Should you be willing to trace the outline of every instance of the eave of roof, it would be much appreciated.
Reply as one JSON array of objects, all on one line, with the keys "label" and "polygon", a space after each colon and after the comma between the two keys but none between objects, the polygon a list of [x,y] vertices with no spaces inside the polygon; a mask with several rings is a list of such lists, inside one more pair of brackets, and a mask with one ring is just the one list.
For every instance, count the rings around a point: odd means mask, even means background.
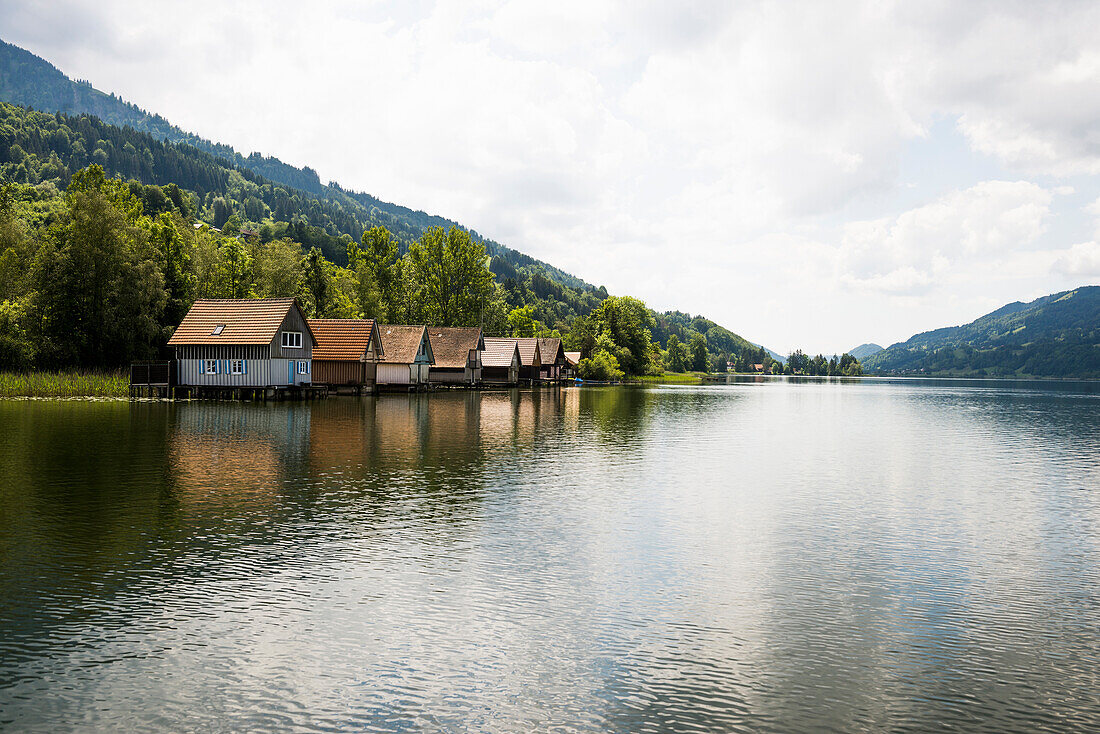
[{"label": "eave of roof", "polygon": [[313,359],[318,360],[349,361],[360,361],[364,358],[371,345],[371,338],[375,328],[374,319],[309,319],[308,323],[316,338],[316,345],[313,351]]},{"label": "eave of roof", "polygon": [[[271,343],[291,308],[299,308],[294,298],[270,298],[266,299],[201,299],[194,303],[167,343],[171,346],[194,345],[266,345]],[[302,319],[306,324],[306,330],[315,345],[316,339],[303,314]],[[218,326],[224,327],[215,335]]]}]

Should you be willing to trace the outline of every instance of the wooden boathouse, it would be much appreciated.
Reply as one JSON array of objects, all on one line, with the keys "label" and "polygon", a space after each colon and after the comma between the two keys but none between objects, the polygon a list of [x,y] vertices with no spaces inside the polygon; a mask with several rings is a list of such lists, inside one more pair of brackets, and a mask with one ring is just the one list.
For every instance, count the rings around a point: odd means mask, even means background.
[{"label": "wooden boathouse", "polygon": [[350,390],[356,393],[373,391],[376,383],[377,363],[384,355],[379,329],[374,319],[309,319],[308,324],[316,340],[316,345],[313,351],[312,376],[314,384],[324,384],[337,391]]},{"label": "wooden boathouse", "polygon": [[540,379],[541,361],[538,338],[516,338],[520,356],[520,362],[519,379],[531,384]]},{"label": "wooden boathouse", "polygon": [[429,381],[432,385],[459,386],[469,387],[480,383],[482,375],[481,354],[484,349],[482,329],[478,327],[430,327],[428,331],[434,362],[429,369]]},{"label": "wooden boathouse", "polygon": [[429,370],[434,360],[427,327],[423,326],[391,325],[381,325],[379,329],[384,356],[378,361],[376,383],[380,389],[419,389],[428,386]]},{"label": "wooden boathouse", "polygon": [[561,338],[538,338],[540,362],[540,379],[547,381],[557,381],[563,377],[563,370],[567,364]]},{"label": "wooden boathouse", "polygon": [[513,338],[504,338],[484,337],[484,348],[481,359],[482,363],[482,376],[481,380],[483,385],[513,386],[519,382],[520,356],[517,340]]},{"label": "wooden boathouse", "polygon": [[264,299],[203,299],[195,302],[168,342],[176,354],[176,394],[191,397],[279,397],[288,394],[312,396],[312,356],[316,341],[305,316],[296,300],[292,298]]}]

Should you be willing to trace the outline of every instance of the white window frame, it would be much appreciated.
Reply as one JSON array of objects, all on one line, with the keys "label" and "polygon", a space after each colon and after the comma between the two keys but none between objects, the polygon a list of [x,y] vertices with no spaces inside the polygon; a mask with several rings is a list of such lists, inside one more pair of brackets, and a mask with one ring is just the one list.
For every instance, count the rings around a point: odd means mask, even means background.
[{"label": "white window frame", "polygon": [[230,361],[230,374],[235,375],[244,375],[244,360],[240,359],[234,359]]},{"label": "white window frame", "polygon": [[308,374],[307,363],[306,361],[297,361],[297,375],[303,375]]},{"label": "white window frame", "polygon": [[218,374],[217,363],[217,359],[205,359],[203,366],[203,375],[214,375]]},{"label": "white window frame", "polygon": [[287,348],[298,349],[302,348],[302,332],[283,331],[281,339],[283,348]]}]

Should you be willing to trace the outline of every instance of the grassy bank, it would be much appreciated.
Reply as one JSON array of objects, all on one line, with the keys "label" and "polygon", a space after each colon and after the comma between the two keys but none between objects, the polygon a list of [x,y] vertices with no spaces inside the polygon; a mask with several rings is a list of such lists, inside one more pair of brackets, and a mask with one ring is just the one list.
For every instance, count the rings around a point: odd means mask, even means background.
[{"label": "grassy bank", "polygon": [[678,373],[666,372],[664,374],[658,375],[645,375],[627,378],[629,382],[634,382],[664,384],[697,384],[701,382],[701,378],[708,373],[700,372]]},{"label": "grassy bank", "polygon": [[0,372],[0,397],[126,397],[128,393],[128,376],[122,373],[108,372],[42,372],[22,373]]}]

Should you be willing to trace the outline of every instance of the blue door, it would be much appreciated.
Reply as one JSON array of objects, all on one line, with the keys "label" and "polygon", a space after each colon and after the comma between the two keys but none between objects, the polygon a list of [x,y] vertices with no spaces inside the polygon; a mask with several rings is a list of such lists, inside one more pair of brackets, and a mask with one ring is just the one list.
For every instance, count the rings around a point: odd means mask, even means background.
[{"label": "blue door", "polygon": [[288,361],[288,385],[294,385],[294,361],[290,360],[292,361]]}]

